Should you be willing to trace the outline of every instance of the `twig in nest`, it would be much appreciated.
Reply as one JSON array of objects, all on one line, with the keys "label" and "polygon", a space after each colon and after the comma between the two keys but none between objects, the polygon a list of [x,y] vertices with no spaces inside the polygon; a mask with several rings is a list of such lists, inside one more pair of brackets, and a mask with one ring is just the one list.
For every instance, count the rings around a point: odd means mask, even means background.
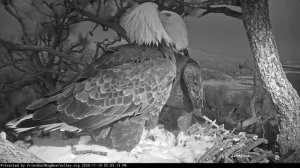
[{"label": "twig in nest", "polygon": [[229,150],[224,153],[224,157],[225,163],[229,163],[227,162],[229,158],[229,156],[230,156],[236,151],[240,149],[245,146],[245,143],[238,143],[238,144],[234,146]]},{"label": "twig in nest", "polygon": [[[220,153],[223,152],[232,147],[233,144],[231,139],[228,139],[226,140],[222,143],[223,146],[221,148],[219,153],[212,153],[214,155],[218,156],[218,157],[222,155]],[[219,160],[217,157],[216,160]]]},{"label": "twig in nest", "polygon": [[214,159],[211,158],[214,158],[216,156],[220,156],[220,152],[221,153],[232,146],[232,141],[234,140],[230,139],[226,139],[225,141],[222,141],[216,144],[208,151],[203,155],[202,156],[198,161],[198,163],[200,163],[211,159],[214,160],[216,160],[216,158]]},{"label": "twig in nest", "polygon": [[216,144],[209,150],[204,154],[201,156],[197,162],[200,163],[205,162],[203,161],[207,161],[211,159],[213,159],[211,158],[215,155],[213,154],[221,151],[221,143],[218,143]]},{"label": "twig in nest", "polygon": [[[259,155],[264,154],[267,156],[265,157],[272,160],[276,160],[276,155],[271,152],[273,151],[266,151],[260,148],[255,147],[254,150],[253,148],[254,153],[259,153]],[[247,153],[252,153],[250,152],[249,152]]]},{"label": "twig in nest", "polygon": [[266,158],[266,154],[262,153],[264,154],[262,154],[252,159],[249,163],[258,163],[265,159]]},{"label": "twig in nest", "polygon": [[255,134],[246,134],[244,135],[248,138],[250,138],[256,141],[257,139],[258,141],[258,136]]},{"label": "twig in nest", "polygon": [[258,136],[253,134],[247,134],[244,132],[240,132],[239,134],[235,134],[225,129],[221,126],[217,125],[216,123],[205,116],[201,117],[208,122],[217,129],[211,128],[210,133],[213,132],[213,133],[218,132],[217,137],[215,145],[203,155],[199,158],[198,162],[205,162],[209,160],[216,162],[220,162],[222,161],[226,163],[242,163],[263,162],[267,162],[269,157],[273,155],[271,153],[256,147],[263,143],[266,144],[269,142],[263,138],[258,138]]},{"label": "twig in nest", "polygon": [[261,138],[260,138],[256,141],[255,141],[247,146],[248,147],[244,149],[243,152],[243,153],[247,153],[252,149],[263,143],[266,144],[269,142],[265,139]]},{"label": "twig in nest", "polygon": [[204,119],[211,124],[213,125],[211,126],[214,126],[219,129],[221,129],[221,131],[228,132],[230,132],[228,130],[224,129],[224,128],[219,126],[219,125],[216,124],[216,121],[213,121],[211,120],[207,117],[203,115],[202,118]]},{"label": "twig in nest", "polygon": [[90,154],[94,154],[103,156],[107,156],[107,152],[98,151],[90,150],[82,150],[78,151],[75,149],[77,148],[72,145],[71,148],[73,154],[76,155]]}]

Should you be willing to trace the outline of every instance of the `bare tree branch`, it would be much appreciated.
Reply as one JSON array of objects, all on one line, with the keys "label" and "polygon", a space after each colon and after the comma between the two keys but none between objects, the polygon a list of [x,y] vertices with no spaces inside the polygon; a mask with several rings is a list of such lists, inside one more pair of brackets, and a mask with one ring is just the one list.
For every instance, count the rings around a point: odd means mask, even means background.
[{"label": "bare tree branch", "polygon": [[121,41],[121,37],[119,36],[116,37],[111,41],[107,39],[105,39],[101,42],[95,42],[97,43],[96,48],[97,46],[96,51],[94,55],[93,60],[94,61],[98,58],[99,50],[100,49],[104,52],[106,52],[109,46],[110,46],[116,43],[116,42],[120,42]]},{"label": "bare tree branch", "polygon": [[77,1],[75,1],[76,3],[74,5],[75,10],[81,15],[86,17],[87,21],[91,21],[103,26],[103,27],[107,27],[112,29],[121,37],[127,41],[129,41],[129,40],[124,29],[120,26],[118,21],[115,17],[111,20],[107,21],[108,20],[104,20],[95,15],[90,12],[80,8],[77,4]]},{"label": "bare tree branch", "polygon": [[231,9],[226,7],[208,7],[204,9],[206,9],[206,11],[200,16],[208,15],[206,14],[213,13],[222,13],[228,16],[230,16],[238,19],[242,19],[242,13]]},{"label": "bare tree branch", "polygon": [[28,80],[17,81],[11,82],[1,83],[0,93],[7,93],[15,91],[19,89],[21,89],[25,87],[26,86],[32,85],[37,83],[38,82],[40,81],[37,79],[26,79]]},{"label": "bare tree branch", "polygon": [[104,2],[102,0],[98,0],[97,8],[96,15],[97,16],[99,16],[101,7],[102,4],[100,3]]},{"label": "bare tree branch", "polygon": [[228,16],[235,17],[233,18],[241,19],[242,17],[242,13],[229,8],[229,7],[222,6],[220,7],[211,7],[213,6],[220,5],[239,6],[240,6],[240,2],[236,0],[209,0],[201,2],[198,3],[184,2],[183,5],[189,8],[193,9],[197,8],[207,10],[197,17],[201,17],[206,15],[210,13],[222,13]]},{"label": "bare tree branch", "polygon": [[65,53],[55,50],[52,48],[44,46],[43,46],[25,45],[12,42],[6,41],[2,39],[0,39],[0,44],[8,49],[18,51],[45,51],[54,55],[61,57],[63,57],[63,59],[70,60],[71,58],[71,56]]},{"label": "bare tree branch", "polygon": [[239,0],[208,0],[201,2],[197,3],[185,2],[183,2],[183,6],[184,5],[188,7],[199,8],[204,8],[202,9],[216,5],[225,5],[236,6],[240,6],[240,4]]},{"label": "bare tree branch", "polygon": [[[6,12],[18,21],[22,30],[23,41],[17,43],[0,39],[0,46],[4,47],[8,51],[3,60],[0,64],[0,68],[4,68],[11,65],[19,73],[31,78],[35,79],[35,83],[45,93],[52,89],[55,89],[58,85],[57,81],[63,81],[65,77],[74,71],[78,72],[81,68],[86,66],[83,61],[79,61],[70,53],[81,53],[85,49],[88,42],[86,38],[82,38],[78,43],[72,46],[70,51],[66,50],[64,45],[69,43],[65,41],[70,37],[70,25],[86,21],[91,21],[91,19],[84,17],[77,13],[72,5],[70,0],[65,0],[49,2],[45,0],[41,2],[49,12],[45,12],[39,8],[39,4],[32,3],[33,9],[37,10],[38,14],[44,17],[46,22],[40,23],[43,27],[35,32],[35,37],[33,38],[28,33],[32,18],[13,4],[13,1],[7,0],[0,0]],[[6,88],[11,87],[15,89],[14,84],[7,84]],[[18,79],[20,82],[25,81],[29,78],[24,79]],[[26,60],[21,61],[21,57]],[[58,6],[60,10],[56,10]],[[66,72],[67,69],[71,71]],[[10,91],[11,89],[6,90]]]},{"label": "bare tree branch", "polygon": [[28,38],[29,36],[27,30],[26,32],[26,27],[24,22],[22,18],[19,16],[18,11],[17,12],[15,5],[14,7],[13,2],[10,3],[10,7],[11,5],[13,9],[14,8],[15,11],[13,11],[9,6],[7,2],[6,4],[4,0],[2,0],[3,6],[4,4],[4,9],[19,22],[21,27],[22,32],[25,38]]}]

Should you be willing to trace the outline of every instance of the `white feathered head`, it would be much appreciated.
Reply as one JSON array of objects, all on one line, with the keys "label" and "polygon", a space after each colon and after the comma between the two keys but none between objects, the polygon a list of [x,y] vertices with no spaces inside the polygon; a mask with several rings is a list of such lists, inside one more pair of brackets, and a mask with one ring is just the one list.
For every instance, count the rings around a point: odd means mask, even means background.
[{"label": "white feathered head", "polygon": [[168,45],[174,45],[177,50],[181,50],[188,47],[188,41],[186,25],[184,21],[181,16],[174,12],[168,11],[163,11],[159,12],[157,4],[151,2],[147,2],[134,7],[123,16],[120,23],[125,30],[131,42],[140,45],[146,44],[147,45],[158,45],[164,42]]}]

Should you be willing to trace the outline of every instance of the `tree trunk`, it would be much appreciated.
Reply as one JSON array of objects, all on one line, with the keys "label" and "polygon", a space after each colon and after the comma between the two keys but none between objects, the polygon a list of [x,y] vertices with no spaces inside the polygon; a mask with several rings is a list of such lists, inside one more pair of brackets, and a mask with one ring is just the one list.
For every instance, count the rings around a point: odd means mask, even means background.
[{"label": "tree trunk", "polygon": [[0,163],[44,163],[46,162],[42,160],[36,156],[32,154],[26,150],[16,146],[8,141],[0,137]]},{"label": "tree trunk", "polygon": [[284,72],[280,61],[275,39],[272,29],[269,17],[269,11],[268,0],[241,0],[241,4],[243,15],[243,21],[255,61],[256,68],[258,69],[260,77],[263,83],[264,88],[270,95],[274,104],[278,107],[279,123],[279,128],[280,134],[276,137],[280,147],[280,151],[283,156],[289,153],[294,153],[284,161],[289,162],[300,162],[300,118],[299,113],[300,99],[296,91],[286,77],[285,72]]}]

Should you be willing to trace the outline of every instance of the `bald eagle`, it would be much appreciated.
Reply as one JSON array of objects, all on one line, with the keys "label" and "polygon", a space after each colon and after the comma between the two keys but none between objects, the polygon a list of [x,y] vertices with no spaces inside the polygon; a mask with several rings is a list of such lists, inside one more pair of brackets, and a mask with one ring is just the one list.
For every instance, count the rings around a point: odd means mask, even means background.
[{"label": "bald eagle", "polygon": [[199,113],[200,116],[201,110],[201,109],[203,105],[204,96],[203,89],[202,68],[201,67],[196,61],[189,57],[176,53],[175,55],[177,67],[177,71],[175,81],[172,88],[171,93],[166,104],[166,105],[180,109],[186,112],[190,112]]},{"label": "bald eagle", "polygon": [[68,125],[73,126],[75,130],[88,132],[94,141],[102,145],[120,150],[130,150],[137,145],[140,139],[144,128],[148,129],[153,127],[157,123],[157,119],[162,108],[168,100],[176,74],[176,60],[174,54],[188,48],[188,42],[186,26],[180,15],[170,11],[159,11],[158,7],[155,3],[147,2],[131,8],[120,20],[120,24],[125,30],[127,35],[130,40],[130,44],[121,45],[108,51],[86,69],[75,77],[70,83],[61,90],[38,100],[29,105],[27,109],[34,112],[34,113],[20,120],[7,124],[12,128],[23,128],[48,123],[48,125],[38,127],[50,130],[66,130]]},{"label": "bald eagle", "polygon": [[[162,124],[169,124],[165,122],[167,122],[175,124],[174,121],[177,121],[177,125],[180,130],[185,132],[191,124],[193,115],[202,118],[201,110],[203,106],[204,96],[203,87],[202,68],[196,61],[191,58],[187,56],[182,55],[178,53],[175,53],[176,63],[176,69],[177,69],[175,81],[174,81],[170,95],[166,103],[166,107],[171,107],[171,111],[165,110],[168,108],[164,108],[162,113],[160,115],[160,120]],[[174,112],[174,108],[178,110],[180,115]],[[169,129],[174,129],[176,126],[167,125],[173,127]],[[165,118],[169,115],[167,113],[171,114],[171,117]]]}]

